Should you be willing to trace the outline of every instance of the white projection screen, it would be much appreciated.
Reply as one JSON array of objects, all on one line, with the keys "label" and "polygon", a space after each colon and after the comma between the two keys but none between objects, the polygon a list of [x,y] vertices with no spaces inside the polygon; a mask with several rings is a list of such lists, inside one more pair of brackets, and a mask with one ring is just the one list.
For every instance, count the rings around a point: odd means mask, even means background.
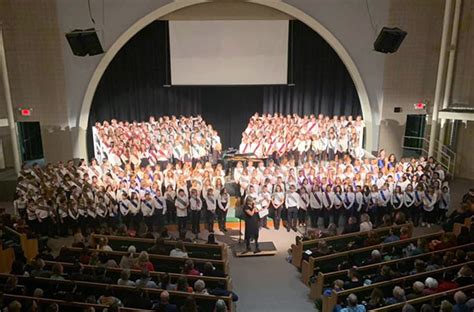
[{"label": "white projection screen", "polygon": [[169,21],[171,84],[176,85],[251,85],[274,84],[287,84],[288,56],[288,36],[289,20],[217,20],[197,21],[183,20],[181,21]]}]

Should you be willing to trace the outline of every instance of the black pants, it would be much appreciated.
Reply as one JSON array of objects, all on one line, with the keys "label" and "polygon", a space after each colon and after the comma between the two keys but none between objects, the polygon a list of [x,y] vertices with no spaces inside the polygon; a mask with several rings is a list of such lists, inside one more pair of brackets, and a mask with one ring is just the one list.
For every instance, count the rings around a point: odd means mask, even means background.
[{"label": "black pants", "polygon": [[428,211],[424,210],[423,213],[423,222],[430,224],[432,224],[436,223],[436,217],[437,217],[435,209],[431,210],[433,211]]},{"label": "black pants", "polygon": [[318,218],[320,217],[321,213],[321,209],[316,209],[310,208],[309,212],[311,227],[316,228],[317,226]]},{"label": "black pants", "polygon": [[154,217],[152,216],[144,216],[143,219],[148,228],[149,231],[153,231]]},{"label": "black pants", "polygon": [[176,217],[177,219],[176,211],[176,207],[172,201],[168,201],[167,199],[166,203],[167,201],[167,223],[170,224],[176,223]]},{"label": "black pants", "polygon": [[280,227],[281,217],[282,209],[283,211],[283,206],[281,206],[277,208],[273,208],[273,212],[274,218],[273,216],[274,227],[277,231]]},{"label": "black pants", "polygon": [[333,208],[329,209],[325,208],[323,208],[322,214],[324,226],[326,228],[330,225],[328,224],[334,222]]},{"label": "black pants", "polygon": [[41,223],[38,219],[38,231],[41,236],[49,236],[51,227],[51,223],[50,218],[46,217],[48,218],[41,219]]},{"label": "black pants", "polygon": [[299,209],[298,212],[298,222],[300,226],[304,226],[306,224],[307,212],[307,211],[303,209]]},{"label": "black pants", "polygon": [[258,232],[253,235],[246,235],[245,237],[245,241],[247,250],[251,249],[250,248],[250,242],[252,238],[255,240],[255,247],[258,248],[259,248],[258,241],[259,236]]},{"label": "black pants", "polygon": [[196,234],[200,232],[200,223],[201,211],[199,210],[191,210],[191,215],[192,231],[195,235]]},{"label": "black pants", "polygon": [[291,228],[295,229],[297,224],[298,212],[298,211],[297,207],[288,207],[288,218],[287,216],[288,222],[288,229]]},{"label": "black pants", "polygon": [[331,161],[335,160],[336,151],[332,149],[328,149],[328,160]]},{"label": "black pants", "polygon": [[164,220],[165,216],[163,214],[163,210],[161,209],[157,210],[155,210],[155,213],[153,217],[153,224],[155,228],[156,226],[156,230],[161,231],[164,226]]},{"label": "black pants", "polygon": [[207,210],[206,216],[207,226],[209,232],[212,233],[214,232],[214,224],[216,217],[216,213],[215,211],[211,211]]},{"label": "black pants", "polygon": [[228,210],[224,211],[221,209],[217,209],[217,213],[219,228],[222,231],[226,229],[226,221],[227,211]]},{"label": "black pants", "polygon": [[185,232],[187,228],[187,216],[183,217],[177,217],[178,225],[178,230],[180,234],[183,232]]}]

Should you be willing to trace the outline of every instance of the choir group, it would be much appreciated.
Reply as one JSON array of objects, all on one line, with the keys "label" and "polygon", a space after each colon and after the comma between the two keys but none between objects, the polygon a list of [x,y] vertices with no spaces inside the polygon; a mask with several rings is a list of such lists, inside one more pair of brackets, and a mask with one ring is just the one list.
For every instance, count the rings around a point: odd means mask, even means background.
[{"label": "choir group", "polygon": [[[105,158],[100,165],[94,158],[89,165],[83,160],[76,166],[72,160],[66,163],[50,164],[43,168],[36,164],[31,167],[24,166],[18,179],[15,206],[20,215],[24,216],[31,227],[43,235],[58,233],[66,234],[68,229],[78,226],[84,230],[105,223],[112,225],[123,223],[135,229],[143,222],[151,229],[160,229],[166,223],[177,223],[181,234],[185,232],[190,220],[192,233],[198,233],[200,221],[204,218],[208,229],[212,233],[216,219],[221,230],[226,231],[226,217],[230,204],[230,196],[225,188],[226,182],[236,182],[240,188],[241,203],[252,196],[259,211],[261,227],[267,227],[267,216],[273,217],[275,229],[279,229],[281,219],[288,230],[297,230],[297,226],[327,227],[331,224],[342,225],[352,218],[369,219],[379,225],[386,214],[396,215],[429,226],[444,216],[449,207],[450,195],[445,171],[433,158],[403,159],[398,162],[393,154],[387,156],[383,149],[377,157],[356,157],[351,153],[349,144],[348,149],[311,150],[315,153],[294,154],[287,150],[266,161],[238,163],[227,181],[225,171],[221,164],[213,165],[209,162],[192,161],[178,158],[174,164],[168,161],[141,161],[136,167],[133,161],[117,164]],[[362,122],[359,117],[354,121],[349,117],[328,119],[320,115],[316,121],[314,116],[300,118],[296,116],[284,117],[278,115],[261,117],[254,115],[248,128],[255,129],[257,124],[277,130],[256,130],[259,138],[265,133],[270,133],[267,139],[284,124],[283,130],[301,132],[302,138],[321,138],[327,129],[330,139],[338,132],[338,138],[352,138],[354,147],[359,144]],[[141,136],[130,138],[120,129],[127,124],[114,122],[103,128],[103,138],[112,149],[129,146],[133,151]],[[144,133],[163,122],[177,125],[182,124],[172,117],[160,119],[156,124],[152,118],[148,124],[128,124],[127,129],[141,129],[138,133]],[[176,139],[179,143],[193,136],[192,131],[185,134],[177,134]],[[243,137],[247,141],[255,136],[247,130]],[[203,126],[202,120],[198,116],[199,124],[215,134],[211,126]],[[179,119],[186,124],[193,124],[189,119]],[[286,137],[283,133],[276,141]],[[296,127],[301,130],[288,130]]]},{"label": "choir group", "polygon": [[95,155],[98,160],[107,159],[113,165],[123,165],[132,164],[136,167],[148,164],[154,165],[159,164],[164,168],[167,162],[207,160],[212,155],[221,151],[221,142],[218,133],[199,116],[189,117],[164,116],[157,119],[150,117],[148,122],[125,122],[112,119],[110,123],[105,120],[102,124],[98,122],[93,126]]},{"label": "choir group", "polygon": [[242,135],[242,141],[239,148],[241,154],[254,153],[258,158],[270,157],[275,160],[284,156],[293,156],[300,162],[305,161],[310,154],[313,158],[334,160],[341,157],[345,154],[349,154],[355,158],[361,158],[365,155],[362,146],[364,123],[360,115],[355,120],[350,116],[335,116],[331,118],[322,114],[301,117],[296,114],[286,116],[277,113],[273,115],[267,114],[260,116],[257,112],[250,120],[247,127]]},{"label": "choir group", "polygon": [[433,158],[405,159],[398,162],[393,154],[387,157],[385,151],[381,150],[377,158],[353,159],[347,154],[337,161],[308,161],[298,166],[295,159],[282,158],[278,166],[272,159],[266,167],[262,161],[254,168],[252,161],[245,167],[240,162],[234,170],[234,180],[239,183],[242,196],[252,196],[265,208],[269,207],[274,218],[275,229],[279,227],[281,218],[287,222],[287,230],[296,230],[296,224],[305,225],[308,215],[312,227],[327,227],[331,222],[341,226],[351,217],[359,218],[363,214],[368,215],[374,224],[380,224],[384,215],[388,214],[393,215],[402,213],[403,218],[409,218],[417,224],[421,221],[422,225],[430,226],[445,215],[450,203],[450,193],[445,171]]},{"label": "choir group", "polygon": [[[26,218],[32,229],[43,235],[60,233],[66,235],[67,229],[80,226],[84,233],[89,228],[95,229],[99,224],[108,223],[111,227],[122,223],[136,230],[143,220],[150,230],[159,230],[166,223],[178,223],[180,233],[186,229],[188,218],[191,220],[193,233],[198,233],[201,210],[210,231],[213,231],[214,221],[218,218],[221,231],[225,231],[225,220],[230,203],[230,197],[225,188],[224,171],[220,163],[213,167],[208,161],[203,165],[199,162],[193,167],[190,162],[172,164],[168,162],[163,171],[159,164],[136,167],[129,165],[123,167],[113,166],[106,159],[100,166],[94,158],[88,165],[83,159],[76,167],[72,159],[65,166],[61,161],[57,165],[49,164],[42,169],[37,163],[31,167],[24,165],[19,175],[16,191],[15,207],[20,215]],[[52,222],[59,227],[51,227]]]}]

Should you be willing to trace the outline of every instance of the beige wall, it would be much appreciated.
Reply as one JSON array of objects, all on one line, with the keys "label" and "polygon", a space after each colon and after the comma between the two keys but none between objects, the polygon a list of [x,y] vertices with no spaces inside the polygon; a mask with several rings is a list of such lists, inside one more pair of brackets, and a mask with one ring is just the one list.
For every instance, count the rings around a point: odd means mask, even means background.
[{"label": "beige wall", "polygon": [[463,3],[460,29],[458,41],[457,61],[456,62],[451,103],[462,103],[474,106],[474,0],[463,0]]},{"label": "beige wall", "polygon": [[[12,1],[0,0],[0,19],[3,23],[5,47],[11,87],[12,100],[14,108],[23,107],[33,108],[32,116],[24,119],[15,112],[17,121],[40,121],[44,153],[47,161],[63,160],[71,157],[72,153],[71,148],[64,88],[64,73],[62,53],[58,37],[59,30],[56,9],[56,2],[52,0],[32,0]],[[0,135],[5,143],[5,154],[7,166],[13,166],[10,138],[7,127],[0,130]],[[2,90],[1,89],[0,106],[0,118],[6,118],[6,108]]]},{"label": "beige wall", "polygon": [[[384,100],[380,133],[380,148],[384,148],[400,156],[402,152],[401,144],[405,129],[406,115],[420,113],[413,109],[413,104],[419,101],[428,102],[428,112],[431,113],[435,90],[444,8],[444,0],[392,0],[389,13],[389,24],[406,30],[408,34],[397,53],[386,57],[384,79]],[[449,103],[462,103],[474,105],[474,25],[473,21],[474,7],[474,0],[464,0],[463,3],[456,62],[454,76],[452,95]],[[458,176],[470,178],[474,177],[474,164],[465,160],[472,158],[474,126],[471,121],[466,129],[464,125],[459,129],[456,147],[458,155],[456,169]],[[394,113],[393,108],[402,106],[402,113]],[[425,130],[425,135],[429,134],[429,127]],[[431,115],[427,120],[431,123]]]},{"label": "beige wall", "polygon": [[458,147],[458,151],[456,165],[456,177],[468,178],[469,179],[474,179],[474,164],[473,160],[474,144],[474,121],[470,121],[466,124],[462,123],[461,124],[458,130],[458,136],[456,144]]},{"label": "beige wall", "polygon": [[[389,13],[389,26],[398,27],[409,32],[398,51],[392,55],[388,55],[385,61],[384,86],[383,90],[384,98],[383,104],[379,146],[399,156],[402,156],[402,139],[405,130],[406,116],[410,114],[427,113],[414,110],[413,104],[419,101],[427,101],[432,103],[434,96],[444,7],[444,0],[392,0]],[[394,107],[402,107],[402,113],[394,113]]]}]

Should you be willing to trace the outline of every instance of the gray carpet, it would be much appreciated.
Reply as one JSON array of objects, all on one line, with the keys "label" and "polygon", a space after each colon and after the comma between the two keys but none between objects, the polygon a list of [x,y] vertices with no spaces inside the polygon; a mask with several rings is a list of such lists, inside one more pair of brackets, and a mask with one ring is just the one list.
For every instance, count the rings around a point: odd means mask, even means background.
[{"label": "gray carpet", "polygon": [[[234,289],[240,298],[237,304],[237,311],[314,311],[313,304],[308,297],[309,289],[299,280],[300,274],[295,267],[286,261],[287,251],[291,245],[295,240],[296,233],[292,232],[288,233],[284,230],[279,231],[262,229],[260,232],[260,242],[271,241],[275,244],[278,251],[275,256],[263,257],[238,258],[231,255],[230,262],[231,275]],[[231,235],[233,240],[238,239],[237,235]],[[229,236],[220,239],[226,241]]]}]

